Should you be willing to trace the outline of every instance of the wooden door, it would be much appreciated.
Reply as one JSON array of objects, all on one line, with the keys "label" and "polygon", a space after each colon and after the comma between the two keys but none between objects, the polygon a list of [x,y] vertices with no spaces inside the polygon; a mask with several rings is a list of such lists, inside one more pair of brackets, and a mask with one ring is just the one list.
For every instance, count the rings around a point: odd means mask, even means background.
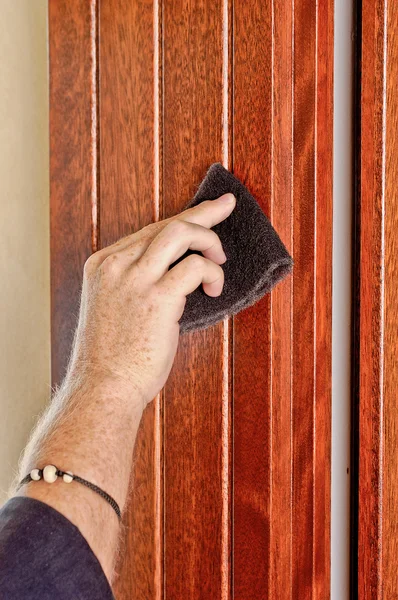
[{"label": "wooden door", "polygon": [[360,67],[359,124],[360,143],[358,147],[357,266],[358,277],[356,354],[357,358],[357,427],[356,445],[358,456],[358,496],[355,510],[358,514],[357,529],[357,542],[354,553],[354,595],[361,600],[392,600],[398,597],[397,558],[398,554],[398,515],[397,511],[398,477],[396,452],[398,445],[398,403],[397,399],[398,377],[396,350],[398,336],[397,257],[398,197],[397,193],[398,157],[397,127],[398,123],[398,103],[396,91],[398,75],[398,18],[396,6],[386,0],[363,0],[359,8],[361,21]]},{"label": "wooden door", "polygon": [[295,260],[294,274],[257,305],[211,329],[182,336],[173,371],[162,394],[146,409],[136,445],[132,497],[126,519],[126,546],[115,591],[117,598],[196,600],[327,599],[330,595],[331,266],[332,215],[332,134],[333,0],[49,0],[51,137],[52,367],[54,384],[64,373],[76,320],[82,267],[89,253],[151,222],[177,213],[192,196],[211,162],[220,161],[242,179],[263,206]]}]

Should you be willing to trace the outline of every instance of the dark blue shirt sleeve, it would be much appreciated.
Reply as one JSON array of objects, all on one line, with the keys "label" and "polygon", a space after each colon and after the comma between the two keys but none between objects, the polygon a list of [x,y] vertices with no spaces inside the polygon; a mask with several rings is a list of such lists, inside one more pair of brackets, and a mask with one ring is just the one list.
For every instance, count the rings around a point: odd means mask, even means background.
[{"label": "dark blue shirt sleeve", "polygon": [[8,501],[0,510],[0,600],[114,600],[110,586],[98,560],[77,527],[57,511],[46,504],[34,499],[22,497],[16,497]]}]

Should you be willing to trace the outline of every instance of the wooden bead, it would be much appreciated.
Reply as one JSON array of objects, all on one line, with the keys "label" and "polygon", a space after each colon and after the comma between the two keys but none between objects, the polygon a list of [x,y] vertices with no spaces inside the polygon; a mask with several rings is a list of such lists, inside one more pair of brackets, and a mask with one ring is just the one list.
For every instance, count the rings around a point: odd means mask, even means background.
[{"label": "wooden bead", "polygon": [[73,473],[69,472],[65,472],[63,476],[63,481],[66,483],[71,483],[73,480]]},{"label": "wooden bead", "polygon": [[41,479],[41,475],[39,469],[33,469],[30,473],[30,475],[31,479],[35,481],[39,481]]},{"label": "wooden bead", "polygon": [[57,479],[57,468],[53,465],[48,465],[44,467],[43,472],[43,477],[46,482],[51,483],[55,482]]}]

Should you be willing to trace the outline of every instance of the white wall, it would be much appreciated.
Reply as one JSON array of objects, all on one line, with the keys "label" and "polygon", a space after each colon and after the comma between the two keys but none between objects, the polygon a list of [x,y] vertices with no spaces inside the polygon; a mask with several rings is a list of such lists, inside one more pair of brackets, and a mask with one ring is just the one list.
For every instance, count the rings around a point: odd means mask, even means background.
[{"label": "white wall", "polygon": [[0,0],[0,265],[0,502],[4,499],[21,451],[37,415],[49,397],[50,328],[49,313],[49,212],[48,189],[48,105],[47,60],[47,0]]}]

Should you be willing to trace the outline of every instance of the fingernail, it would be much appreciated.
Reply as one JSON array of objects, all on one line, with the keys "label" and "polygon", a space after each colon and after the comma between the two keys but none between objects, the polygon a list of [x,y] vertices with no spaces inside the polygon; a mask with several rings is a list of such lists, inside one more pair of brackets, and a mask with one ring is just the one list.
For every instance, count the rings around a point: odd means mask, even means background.
[{"label": "fingernail", "polygon": [[230,203],[234,202],[235,198],[233,194],[232,193],[228,193],[217,199],[221,202],[226,203]]}]

